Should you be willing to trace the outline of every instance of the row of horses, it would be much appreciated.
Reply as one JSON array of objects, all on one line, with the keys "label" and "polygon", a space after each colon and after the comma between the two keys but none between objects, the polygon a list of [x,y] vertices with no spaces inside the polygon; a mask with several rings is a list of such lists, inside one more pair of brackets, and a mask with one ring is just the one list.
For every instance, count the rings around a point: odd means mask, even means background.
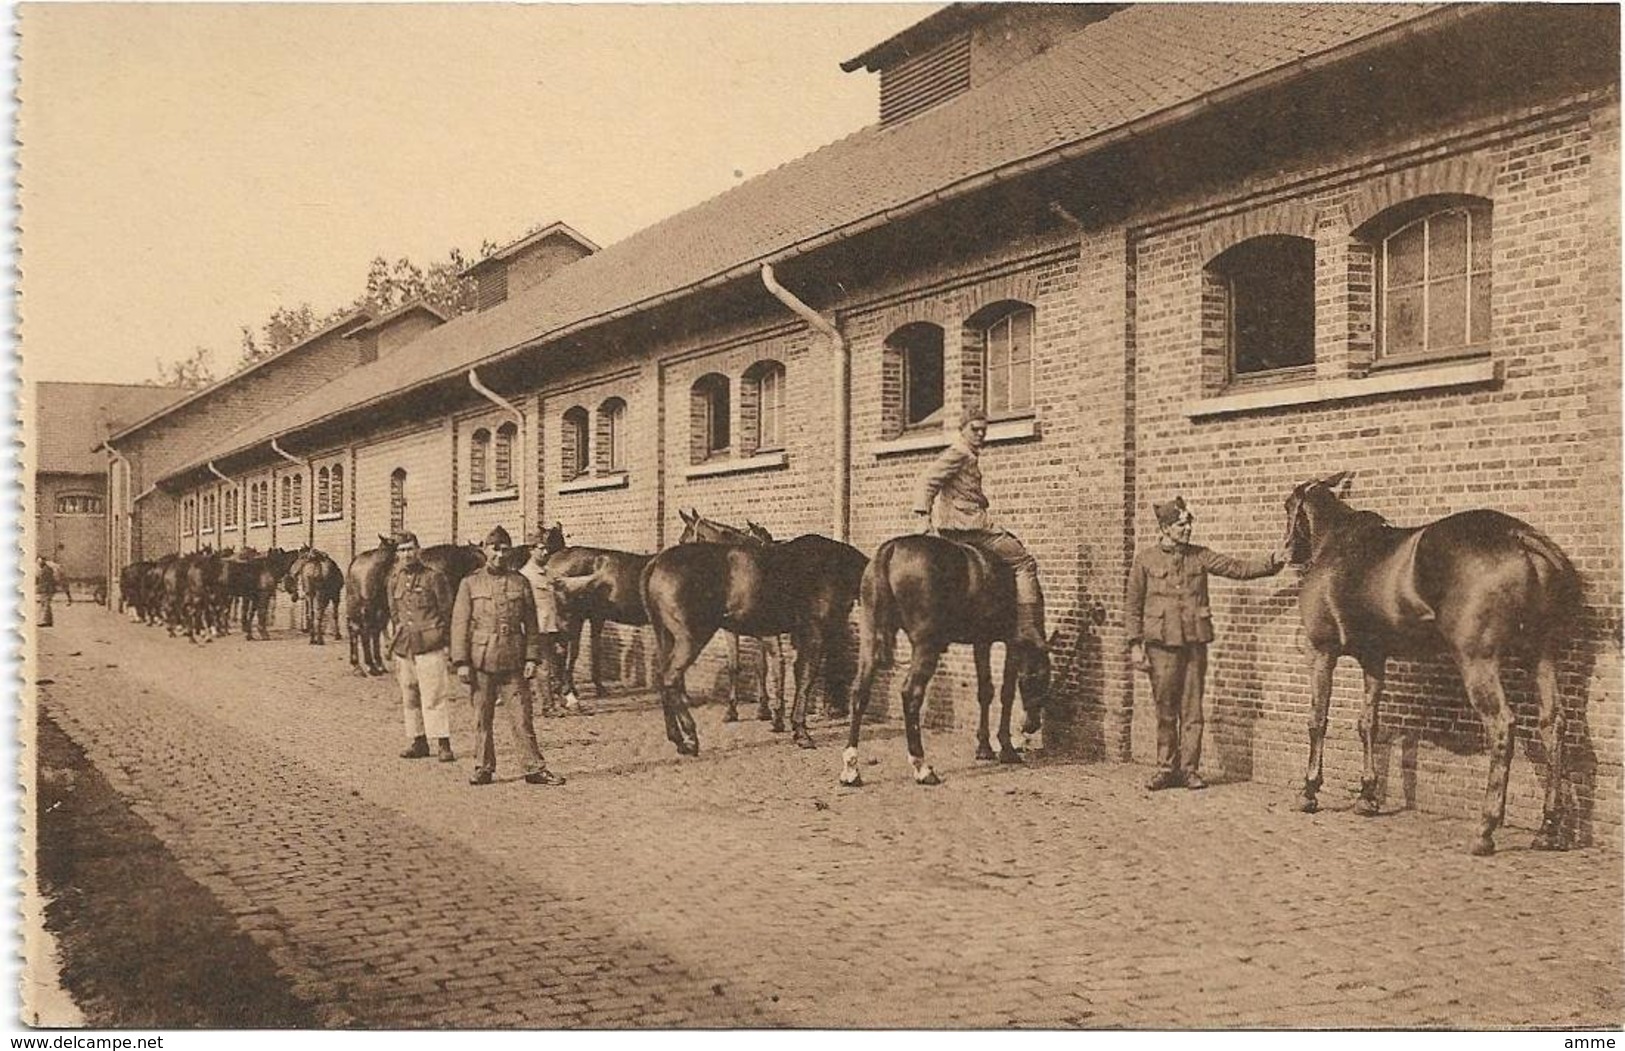
[{"label": "row of horses", "polygon": [[324,618],[312,615],[312,609],[335,608],[342,577],[330,558],[316,549],[304,548],[293,552],[274,547],[265,552],[204,549],[194,553],[166,555],[154,560],[139,560],[124,567],[120,574],[119,609],[148,624],[165,626],[171,636],[183,634],[193,643],[232,633],[233,623],[239,623],[245,641],[255,641],[254,627],[258,626],[260,639],[269,639],[268,624],[273,601],[279,589],[304,599],[313,637],[320,634]]},{"label": "row of horses", "polygon": [[[545,564],[564,611],[567,633],[566,689],[573,693],[581,626],[592,625],[593,681],[602,694],[598,646],[605,622],[650,627],[655,640],[654,678],[669,738],[681,755],[698,755],[699,740],[686,693],[684,674],[719,630],[729,634],[736,669],[738,636],[757,637],[779,670],[775,730],[785,729],[781,636],[788,636],[795,651],[795,685],[790,724],[796,745],[813,747],[806,716],[814,685],[823,683],[828,709],[850,718],[840,783],[861,786],[856,751],[870,695],[900,630],[909,637],[912,657],[901,688],[907,751],[916,783],[941,783],[925,758],[920,722],[927,687],[948,645],[971,644],[978,678],[978,759],[1021,762],[1011,723],[1014,696],[1022,694],[1025,735],[1040,731],[1052,672],[1048,650],[1012,644],[1015,599],[1013,576],[974,548],[930,534],[905,535],[882,542],[871,559],[850,545],[812,533],[781,542],[756,525],[741,529],[706,519],[690,508],[678,543],[653,555],[569,544],[557,524],[543,538]],[[1474,854],[1489,854],[1504,814],[1515,719],[1500,678],[1504,662],[1517,651],[1532,655],[1548,777],[1537,849],[1563,849],[1569,844],[1563,774],[1566,713],[1558,693],[1558,660],[1582,607],[1579,575],[1560,547],[1529,525],[1495,510],[1464,511],[1421,527],[1403,528],[1345,504],[1338,491],[1351,477],[1346,472],[1300,485],[1287,497],[1283,548],[1303,571],[1299,599],[1312,687],[1309,755],[1299,808],[1317,810],[1333,669],[1342,656],[1354,656],[1365,674],[1365,698],[1359,726],[1365,759],[1357,813],[1378,810],[1375,750],[1387,658],[1447,651],[1463,674],[1469,700],[1490,729],[1490,770]],[[381,637],[388,621],[387,582],[395,561],[394,544],[382,536],[379,547],[358,554],[343,575],[321,552],[275,552],[244,561],[197,554],[137,564],[126,570],[125,593],[144,617],[158,615],[191,634],[221,621],[231,598],[242,597],[245,638],[279,582],[306,598],[312,642],[321,642],[325,603],[335,606],[342,583],[353,667],[360,673],[384,673]],[[464,544],[425,548],[421,556],[455,584],[485,561],[479,548]],[[990,743],[991,646],[1006,642],[997,753]],[[848,659],[848,616],[859,606],[857,668]],[[529,545],[512,549],[513,569],[531,557]],[[758,715],[768,717],[765,673]],[[727,719],[738,718],[731,695]]]}]

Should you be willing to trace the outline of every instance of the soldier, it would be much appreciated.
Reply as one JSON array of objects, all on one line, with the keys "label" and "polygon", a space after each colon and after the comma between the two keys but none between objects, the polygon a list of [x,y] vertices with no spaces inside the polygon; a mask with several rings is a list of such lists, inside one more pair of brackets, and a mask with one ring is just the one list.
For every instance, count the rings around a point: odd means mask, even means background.
[{"label": "soldier", "polygon": [[387,592],[390,617],[395,627],[390,653],[394,657],[397,681],[401,690],[404,719],[410,743],[400,754],[403,759],[425,758],[430,754],[428,737],[437,739],[438,760],[449,763],[455,759],[449,740],[449,712],[446,701],[450,693],[448,659],[452,598],[448,582],[438,570],[422,562],[418,538],[409,531],[396,534],[397,567],[389,578]]},{"label": "soldier", "polygon": [[1198,772],[1203,732],[1203,699],[1208,643],[1214,639],[1206,574],[1211,573],[1241,581],[1275,575],[1286,561],[1278,551],[1258,560],[1238,560],[1190,543],[1194,519],[1183,498],[1179,496],[1153,506],[1159,527],[1159,541],[1136,552],[1130,572],[1126,605],[1126,626],[1132,666],[1150,674],[1158,714],[1157,751],[1158,772],[1146,785],[1151,792],[1182,785],[1193,790],[1207,787]]},{"label": "soldier", "polygon": [[501,525],[490,531],[483,543],[486,565],[463,579],[456,595],[452,619],[452,657],[460,681],[469,687],[476,718],[476,768],[469,782],[474,785],[492,784],[496,763],[492,724],[499,695],[505,703],[514,741],[521,754],[527,784],[562,785],[565,779],[547,770],[536,741],[532,716],[532,695],[522,682],[534,676],[540,648],[535,602],[528,580],[504,566],[512,539]]},{"label": "soldier", "polygon": [[38,556],[36,567],[37,622],[40,627],[54,626],[54,620],[52,606],[52,598],[56,589],[57,577],[53,563],[42,556]]},{"label": "soldier", "polygon": [[565,714],[582,714],[582,708],[575,694],[563,695],[564,673],[564,628],[560,597],[545,566],[549,553],[539,539],[532,547],[530,557],[518,571],[530,584],[536,605],[541,651],[541,680],[542,714],[546,715],[557,710]]},{"label": "soldier", "polygon": [[989,425],[985,413],[979,409],[966,412],[957,439],[941,453],[920,478],[913,510],[916,515],[931,517],[943,538],[973,546],[996,562],[1009,566],[1016,577],[1015,642],[1041,651],[1046,649],[1043,600],[1036,560],[1011,532],[993,527],[988,511],[989,502],[983,492],[978,453],[985,444]]}]

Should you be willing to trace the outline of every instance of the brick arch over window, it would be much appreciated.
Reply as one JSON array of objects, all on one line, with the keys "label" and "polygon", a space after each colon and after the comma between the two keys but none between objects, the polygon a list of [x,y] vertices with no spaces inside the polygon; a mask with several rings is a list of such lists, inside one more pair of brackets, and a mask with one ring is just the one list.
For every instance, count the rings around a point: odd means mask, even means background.
[{"label": "brick arch over window", "polygon": [[517,423],[509,420],[498,427],[492,447],[492,473],[494,477],[494,488],[498,490],[507,490],[515,488],[514,461],[514,446],[518,431]]},{"label": "brick arch over window", "polygon": [[1493,162],[1481,157],[1458,157],[1401,170],[1373,180],[1364,186],[1344,205],[1350,227],[1359,228],[1393,207],[1418,198],[1439,195],[1471,197],[1491,202],[1495,194],[1496,170]]},{"label": "brick arch over window", "polygon": [[1235,244],[1208,261],[1202,272],[1202,361],[1204,389],[1212,390],[1233,381],[1312,368],[1315,360],[1315,327],[1316,251],[1312,237],[1267,233]]},{"label": "brick arch over window", "polygon": [[730,383],[727,377],[716,373],[711,373],[698,378],[691,388],[690,405],[690,463],[698,463],[726,455],[732,447]]},{"label": "brick arch over window", "polygon": [[603,400],[598,409],[596,418],[595,453],[596,469],[602,473],[614,473],[626,470],[626,458],[625,451],[627,402],[616,395]]},{"label": "brick arch over window", "polygon": [[482,427],[475,430],[470,436],[469,457],[469,491],[476,494],[488,491],[490,486],[489,464],[491,440],[491,433],[489,429]]},{"label": "brick arch over window", "polygon": [[763,451],[784,449],[784,421],[786,405],[786,367],[777,360],[765,359],[754,363],[743,373],[739,396],[740,436],[741,454],[747,457]]},{"label": "brick arch over window", "polygon": [[1028,301],[1005,299],[987,304],[966,318],[961,330],[962,346],[961,365],[962,409],[983,409],[995,417],[1017,415],[1032,411],[1035,359],[1034,351],[1037,328],[1037,309]]},{"label": "brick arch over window", "polygon": [[1203,229],[1200,246],[1201,256],[1209,266],[1219,256],[1238,245],[1259,237],[1280,236],[1313,239],[1317,217],[1314,209],[1305,202],[1283,202],[1278,204],[1253,209],[1214,221]]},{"label": "brick arch over window", "polygon": [[589,466],[589,420],[587,410],[580,406],[573,406],[563,413],[561,424],[561,452],[560,459],[561,481],[570,481],[586,473]]},{"label": "brick arch over window", "polygon": [[882,356],[882,433],[884,438],[895,438],[911,427],[939,425],[942,419],[945,397],[944,329],[933,322],[911,322],[893,331],[884,341]]},{"label": "brick arch over window", "polygon": [[1487,197],[1459,194],[1431,194],[1397,202],[1354,229],[1350,243],[1350,281],[1370,290],[1358,305],[1363,318],[1370,319],[1364,343],[1355,349],[1376,361],[1447,357],[1487,352],[1490,339],[1493,230],[1493,205]]}]

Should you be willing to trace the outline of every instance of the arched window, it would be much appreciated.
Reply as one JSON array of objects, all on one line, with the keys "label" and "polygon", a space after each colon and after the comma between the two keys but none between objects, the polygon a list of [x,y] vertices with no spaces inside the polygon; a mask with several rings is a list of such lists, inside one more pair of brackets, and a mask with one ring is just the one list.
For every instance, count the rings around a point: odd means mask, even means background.
[{"label": "arched window", "polygon": [[731,447],[730,389],[727,377],[713,373],[701,377],[691,388],[691,461],[697,463],[727,455]]},{"label": "arched window", "polygon": [[755,363],[745,372],[741,389],[740,409],[742,436],[747,447],[741,451],[747,455],[784,448],[785,367],[777,361],[767,360]]},{"label": "arched window", "polygon": [[494,472],[495,478],[494,489],[507,490],[514,488],[515,484],[513,468],[513,449],[517,431],[517,424],[510,421],[501,425],[496,432],[493,450]]},{"label": "arched window", "polygon": [[1364,228],[1374,254],[1376,297],[1376,344],[1382,359],[1453,356],[1486,350],[1490,334],[1490,309],[1492,225],[1490,203],[1477,198],[1435,197],[1420,199],[1389,210]]},{"label": "arched window", "polygon": [[1313,366],[1315,358],[1315,245],[1312,239],[1292,235],[1264,235],[1238,243],[1213,259],[1203,271],[1203,315],[1204,351],[1224,360],[1226,378],[1235,379]]},{"label": "arched window", "polygon": [[330,469],[324,466],[320,468],[317,475],[316,514],[325,516],[330,510]]},{"label": "arched window", "polygon": [[489,490],[488,463],[491,439],[491,432],[485,428],[479,428],[472,433],[470,441],[470,455],[469,476],[471,493],[483,493]]},{"label": "arched window", "polygon": [[280,479],[279,494],[279,499],[277,515],[278,519],[287,519],[291,517],[292,511],[292,476],[284,476]]},{"label": "arched window", "polygon": [[303,474],[297,474],[292,477],[292,516],[296,519],[302,519],[304,507],[303,498]]},{"label": "arched window", "polygon": [[58,495],[56,502],[56,513],[60,515],[98,515],[103,513],[103,497],[97,494],[76,493]]},{"label": "arched window", "polygon": [[390,528],[392,533],[400,533],[406,530],[406,511],[407,505],[406,490],[407,472],[402,468],[396,468],[390,476]]},{"label": "arched window", "polygon": [[980,398],[984,409],[994,416],[1017,414],[1031,410],[1033,403],[1035,311],[1031,305],[1012,299],[992,304],[976,312],[966,323],[966,360],[979,363],[981,378]]},{"label": "arched window", "polygon": [[625,451],[625,422],[627,405],[620,397],[610,397],[599,406],[597,417],[596,456],[598,469],[602,473],[620,472],[626,470]]},{"label": "arched window", "polygon": [[589,420],[587,410],[580,406],[573,406],[563,414],[561,432],[561,476],[563,481],[570,481],[585,474],[589,466]]},{"label": "arched window", "polygon": [[234,529],[238,527],[238,515],[239,491],[235,486],[226,490],[222,496],[222,524],[224,529]]},{"label": "arched window", "polygon": [[883,352],[882,383],[883,430],[887,437],[895,437],[908,428],[940,426],[944,404],[944,332],[940,326],[927,322],[914,322],[897,329],[886,339]]},{"label": "arched window", "polygon": [[345,505],[344,469],[342,464],[334,464],[331,469],[330,508],[330,513],[337,516],[343,516]]},{"label": "arched window", "polygon": [[215,527],[215,496],[212,492],[202,496],[202,532],[213,532]]},{"label": "arched window", "polygon": [[194,530],[192,517],[193,513],[193,502],[191,498],[184,498],[181,505],[181,519],[180,523],[182,535],[191,535]]}]

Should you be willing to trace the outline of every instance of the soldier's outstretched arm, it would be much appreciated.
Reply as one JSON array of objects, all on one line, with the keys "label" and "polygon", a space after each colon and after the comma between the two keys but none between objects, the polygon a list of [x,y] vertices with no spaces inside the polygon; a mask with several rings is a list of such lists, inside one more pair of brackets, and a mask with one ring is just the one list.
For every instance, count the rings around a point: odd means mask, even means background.
[{"label": "soldier's outstretched arm", "polygon": [[1224,555],[1203,547],[1201,561],[1204,569],[1213,574],[1231,579],[1243,580],[1260,578],[1273,575],[1281,570],[1281,562],[1277,560],[1276,552],[1254,559],[1239,559]]}]

